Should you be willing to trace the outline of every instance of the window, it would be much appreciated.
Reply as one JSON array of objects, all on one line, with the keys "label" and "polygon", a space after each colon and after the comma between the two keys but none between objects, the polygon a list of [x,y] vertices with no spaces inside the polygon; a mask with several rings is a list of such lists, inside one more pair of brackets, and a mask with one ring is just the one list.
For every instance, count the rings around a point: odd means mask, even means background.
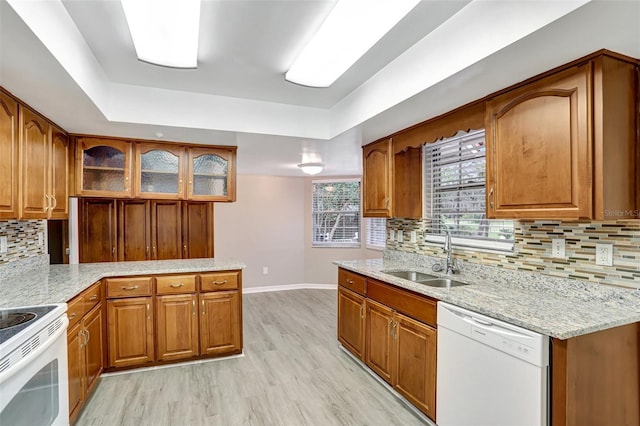
[{"label": "window", "polygon": [[460,133],[454,137],[424,146],[425,217],[431,219],[430,235],[425,236],[427,241],[438,242],[443,241],[445,231],[450,231],[455,245],[504,250],[512,250],[514,227],[512,220],[487,220],[485,213],[485,130],[467,132]]},{"label": "window", "polygon": [[360,182],[357,178],[348,180],[313,180],[312,209],[313,220],[312,228],[312,247],[360,247]]},{"label": "window", "polygon": [[366,228],[366,247],[370,249],[383,250],[386,246],[386,218],[366,218],[365,222]]}]

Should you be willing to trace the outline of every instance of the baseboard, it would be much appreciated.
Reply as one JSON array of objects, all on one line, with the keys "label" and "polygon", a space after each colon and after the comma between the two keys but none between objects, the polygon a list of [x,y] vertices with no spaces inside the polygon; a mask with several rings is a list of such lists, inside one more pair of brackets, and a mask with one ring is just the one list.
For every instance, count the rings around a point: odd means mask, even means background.
[{"label": "baseboard", "polygon": [[269,286],[253,287],[243,288],[243,294],[258,293],[266,292],[283,291],[290,290],[311,289],[337,290],[337,284],[324,284],[302,283],[299,284],[293,284],[283,285]]}]

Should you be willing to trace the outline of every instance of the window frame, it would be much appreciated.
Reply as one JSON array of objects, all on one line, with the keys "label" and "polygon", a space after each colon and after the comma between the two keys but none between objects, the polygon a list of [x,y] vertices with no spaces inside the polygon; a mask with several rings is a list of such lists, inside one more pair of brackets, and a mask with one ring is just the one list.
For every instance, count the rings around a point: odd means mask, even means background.
[{"label": "window frame", "polygon": [[[454,136],[440,140],[431,144],[426,144],[423,150],[423,158],[422,162],[423,174],[423,217],[430,222],[425,230],[424,237],[424,243],[443,244],[445,239],[444,231],[433,232],[434,222],[440,220],[433,217],[433,211],[436,210],[433,199],[435,193],[434,188],[435,179],[433,179],[429,172],[431,168],[428,164],[429,160],[428,153],[430,149],[433,145],[444,145],[448,143],[458,143],[462,146],[462,142],[455,142],[465,137],[471,138],[483,131],[484,147],[485,153],[481,158],[485,158],[485,165],[486,166],[486,134],[484,129],[473,129],[467,132],[460,131]],[[479,250],[486,251],[513,252],[515,244],[515,222],[512,226],[513,230],[511,239],[480,238],[466,237],[462,235],[457,235],[454,230],[451,234],[451,239],[452,245],[458,248]],[[477,182],[467,185],[458,185],[459,190],[467,189],[471,190],[480,188],[481,187]],[[450,164],[455,164],[465,161],[471,161],[475,158],[469,157],[457,162],[449,163]],[[486,193],[486,167],[482,187]],[[482,203],[486,212],[486,195],[482,198]],[[500,219],[499,222],[508,222],[508,221]],[[485,220],[493,221],[490,219],[486,219],[486,213],[485,214]],[[441,190],[440,194],[447,192]]]},{"label": "window frame", "polygon": [[[311,248],[339,248],[358,249],[362,247],[362,230],[363,226],[362,215],[362,182],[360,177],[344,178],[320,179],[312,179],[311,183],[312,187],[311,194]],[[314,241],[315,229],[315,222],[314,217],[317,212],[314,209],[314,188],[315,184],[330,183],[347,183],[349,182],[358,182],[359,186],[358,203],[358,210],[357,214],[358,220],[358,241],[356,242],[343,243],[331,242],[322,242]]]}]

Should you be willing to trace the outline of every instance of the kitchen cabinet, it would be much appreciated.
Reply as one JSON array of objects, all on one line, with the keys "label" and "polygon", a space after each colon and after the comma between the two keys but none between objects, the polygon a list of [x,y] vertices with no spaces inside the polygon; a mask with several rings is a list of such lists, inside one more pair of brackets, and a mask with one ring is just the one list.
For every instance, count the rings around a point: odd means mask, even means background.
[{"label": "kitchen cabinet", "polygon": [[164,200],[81,198],[79,202],[80,256],[80,262],[125,261],[213,257],[214,250],[213,209],[213,202]]},{"label": "kitchen cabinet", "polygon": [[108,360],[109,367],[141,366],[154,361],[154,343],[152,297],[138,297],[107,300],[108,340],[109,345]]},{"label": "kitchen cabinet", "polygon": [[182,258],[214,258],[214,204],[210,202],[187,201],[182,204],[182,239],[183,249]]},{"label": "kitchen cabinet", "polygon": [[0,181],[4,183],[0,187],[0,219],[14,219],[18,217],[19,209],[18,189],[19,175],[19,159],[18,104],[14,99],[0,91]]},{"label": "kitchen cabinet", "polygon": [[436,420],[436,374],[437,332],[434,328],[412,319],[400,313],[395,313],[393,330],[394,348],[392,385],[397,391],[432,419]]},{"label": "kitchen cabinet", "polygon": [[123,199],[117,201],[117,219],[118,221],[117,234],[118,247],[117,252],[117,257],[119,261],[134,261],[147,260],[151,259],[151,233],[150,201],[144,200]]},{"label": "kitchen cabinet", "polygon": [[365,363],[382,378],[389,383],[392,384],[392,375],[393,339],[393,335],[395,324],[393,320],[393,310],[379,303],[370,300],[366,300],[366,335],[365,339],[366,343],[366,354]]},{"label": "kitchen cabinet", "polygon": [[189,274],[187,275],[172,275],[156,277],[156,301],[157,323],[156,329],[157,359],[161,361],[175,360],[196,357],[199,352],[199,333],[198,312],[196,288],[196,275]]},{"label": "kitchen cabinet", "polygon": [[157,320],[157,359],[162,361],[190,358],[198,356],[198,338],[199,334],[197,310],[197,294],[182,294],[180,295],[166,295],[158,296],[156,300]]},{"label": "kitchen cabinet", "polygon": [[170,259],[178,259],[182,257],[182,210],[180,201],[158,200],[153,200],[151,203],[151,259],[157,260]]},{"label": "kitchen cabinet", "polygon": [[135,164],[134,195],[137,197],[159,199],[183,199],[185,192],[185,147],[168,144],[139,142],[135,144]]},{"label": "kitchen cabinet", "polygon": [[364,308],[365,298],[339,285],[338,292],[338,339],[342,345],[360,359],[364,359],[365,349],[365,313]]},{"label": "kitchen cabinet", "polygon": [[235,183],[236,171],[236,147],[220,148],[202,148],[190,147],[188,150],[188,197],[190,200],[213,201],[235,201],[236,197],[236,187]]},{"label": "kitchen cabinet", "polygon": [[412,218],[417,219],[421,218],[423,213],[422,208],[422,147],[408,147],[394,153],[393,178],[393,216],[400,218]]},{"label": "kitchen cabinet", "polygon": [[392,185],[393,169],[392,139],[388,138],[367,145],[363,147],[363,164],[362,195],[363,217],[383,217],[387,218],[392,217],[393,206],[392,199],[393,183]]},{"label": "kitchen cabinet", "polygon": [[79,199],[79,216],[80,242],[79,261],[83,263],[113,261],[117,261],[118,256],[116,245],[117,228],[116,203],[113,199],[86,199]]},{"label": "kitchen cabinet", "polygon": [[77,194],[81,196],[106,197],[129,198],[132,194],[131,176],[132,170],[131,164],[132,146],[129,141],[115,139],[86,137],[79,137],[76,141],[76,186]]},{"label": "kitchen cabinet", "polygon": [[49,190],[49,182],[48,178],[49,168],[50,134],[50,125],[46,120],[26,107],[19,105],[19,114],[20,144],[19,152],[20,162],[20,212],[19,217],[23,219],[44,219],[48,217],[49,209],[53,206]]},{"label": "kitchen cabinet", "polygon": [[239,271],[225,271],[200,274],[200,347],[201,355],[215,355],[237,353],[242,352],[242,309],[241,286],[241,276]]},{"label": "kitchen cabinet", "polygon": [[[338,307],[338,339],[342,345],[420,410],[435,421],[437,330],[437,301],[419,294],[339,268]],[[365,291],[361,294],[346,288],[345,284]],[[366,282],[361,286],[356,284],[361,280]]]},{"label": "kitchen cabinet", "polygon": [[69,319],[69,327],[67,332],[68,352],[69,398],[69,407],[70,423],[72,423],[78,415],[84,403],[92,392],[104,367],[103,359],[104,341],[104,327],[101,283],[97,283],[69,302],[67,314]]},{"label": "kitchen cabinet", "polygon": [[50,128],[51,134],[50,138],[51,142],[49,176],[49,190],[50,200],[52,204],[49,210],[48,219],[67,219],[69,214],[69,181],[70,177],[69,162],[71,146],[68,134],[53,124]]},{"label": "kitchen cabinet", "polygon": [[486,114],[487,172],[487,218],[558,219],[615,219],[636,217],[638,187],[636,178],[637,160],[637,63],[602,54],[584,63],[552,74],[492,98],[487,103]]}]

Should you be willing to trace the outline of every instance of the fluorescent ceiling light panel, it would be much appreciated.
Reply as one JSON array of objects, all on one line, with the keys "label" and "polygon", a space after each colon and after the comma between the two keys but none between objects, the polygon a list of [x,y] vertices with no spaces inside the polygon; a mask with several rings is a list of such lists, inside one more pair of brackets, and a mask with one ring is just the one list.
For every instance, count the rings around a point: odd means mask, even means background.
[{"label": "fluorescent ceiling light panel", "polygon": [[316,87],[327,87],[332,84],[405,16],[421,1],[417,0],[339,0],[323,23],[318,31],[298,56],[289,70],[285,75],[286,80],[302,85]]},{"label": "fluorescent ceiling light panel", "polygon": [[121,0],[122,5],[139,60],[168,67],[185,68],[197,68],[197,60],[201,0]]}]

